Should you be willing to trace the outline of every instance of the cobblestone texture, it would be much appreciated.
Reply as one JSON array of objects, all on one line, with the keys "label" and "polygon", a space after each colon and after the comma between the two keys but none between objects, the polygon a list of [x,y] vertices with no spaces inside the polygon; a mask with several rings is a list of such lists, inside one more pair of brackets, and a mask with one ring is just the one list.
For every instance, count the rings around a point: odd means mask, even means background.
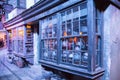
[{"label": "cobblestone texture", "polygon": [[22,68],[17,67],[16,65],[8,62],[6,52],[7,54],[7,49],[2,49],[4,50],[0,50],[0,80],[66,80],[64,79],[63,79],[59,76],[55,74],[54,74],[50,71],[49,71],[43,70],[45,69],[40,66],[42,65],[34,65]]}]

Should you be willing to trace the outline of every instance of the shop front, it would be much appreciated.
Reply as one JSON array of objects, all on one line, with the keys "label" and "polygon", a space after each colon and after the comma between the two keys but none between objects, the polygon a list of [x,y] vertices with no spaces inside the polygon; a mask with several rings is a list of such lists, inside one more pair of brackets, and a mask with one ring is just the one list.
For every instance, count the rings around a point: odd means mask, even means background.
[{"label": "shop front", "polygon": [[[109,40],[105,37],[109,38],[108,26],[104,27],[104,21],[107,20],[105,15],[108,15],[109,12],[105,11],[110,4],[115,5],[114,2],[106,0],[105,1],[105,5],[103,0],[98,1],[96,0],[41,0],[30,8],[26,10],[22,13],[14,18],[5,23],[5,26],[8,31],[10,37],[9,38],[9,48],[16,57],[18,57],[14,59],[19,61],[25,61],[29,63],[37,64],[39,63],[40,64],[47,69],[52,71],[61,75],[68,78],[68,80],[105,80],[101,78],[104,74],[106,68],[108,69],[108,67],[104,67],[104,63],[102,62],[106,62],[108,57],[106,57],[107,52],[110,52],[106,50],[112,48],[106,48],[107,45],[111,45],[107,42]],[[100,7],[103,3],[104,6]],[[109,66],[106,63],[105,66]],[[69,76],[69,78],[67,74],[71,75]],[[108,36],[104,36],[107,34]],[[119,6],[116,5],[118,8]]]},{"label": "shop front", "polygon": [[[59,5],[56,7],[62,7],[60,10],[52,14],[45,16],[44,17],[40,19],[40,30],[39,28],[40,36],[40,58],[39,62],[45,67],[55,69],[55,73],[58,70],[57,74],[58,73],[63,73],[64,75],[64,72],[79,76],[85,77],[87,79],[96,79],[103,75],[104,71],[104,70],[102,67],[102,32],[101,34],[102,28],[102,22],[101,24],[102,19],[102,15],[100,10],[95,6],[94,1],[77,1],[72,4],[68,6],[68,3],[70,3],[70,1],[68,1],[63,4]],[[51,9],[50,8],[49,12],[55,11],[56,8],[53,9],[55,10]],[[70,79],[71,79],[75,80],[77,78],[70,77]],[[64,9],[63,6],[63,5],[64,5]],[[47,10],[46,13],[48,12]]]},{"label": "shop front", "polygon": [[9,40],[8,51],[10,51],[10,55],[11,53],[15,55],[10,58],[13,60],[13,64],[14,62],[17,66],[21,67],[25,66],[25,64],[26,62],[31,63],[33,62],[30,62],[26,59],[33,58],[33,39],[32,30],[32,26],[28,25],[24,26],[22,26],[9,29],[8,32],[9,36]]}]

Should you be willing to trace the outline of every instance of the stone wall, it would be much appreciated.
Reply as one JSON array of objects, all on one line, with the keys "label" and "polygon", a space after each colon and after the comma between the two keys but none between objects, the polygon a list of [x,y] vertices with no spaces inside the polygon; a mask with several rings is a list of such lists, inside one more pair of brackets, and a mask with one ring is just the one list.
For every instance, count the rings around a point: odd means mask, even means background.
[{"label": "stone wall", "polygon": [[105,10],[104,15],[104,49],[103,47],[104,51],[103,56],[104,61],[105,75],[103,80],[120,80],[120,75],[119,77],[120,71],[120,9],[119,9],[112,5],[111,5]]}]

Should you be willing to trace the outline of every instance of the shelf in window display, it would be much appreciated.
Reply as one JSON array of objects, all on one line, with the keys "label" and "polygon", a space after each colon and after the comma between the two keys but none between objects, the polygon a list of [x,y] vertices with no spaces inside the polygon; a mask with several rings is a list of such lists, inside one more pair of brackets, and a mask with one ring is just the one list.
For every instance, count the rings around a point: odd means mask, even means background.
[{"label": "shelf in window display", "polygon": [[88,34],[79,34],[77,35],[73,35],[65,36],[61,36],[61,38],[68,38],[77,37],[88,36]]},{"label": "shelf in window display", "polygon": [[56,61],[57,59],[57,55],[56,51],[46,51],[44,52],[43,53],[43,58],[48,59],[52,61]]},{"label": "shelf in window display", "polygon": [[52,39],[56,39],[58,37],[48,37],[46,38],[42,38],[40,39],[48,40]]},{"label": "shelf in window display", "polygon": [[28,36],[25,38],[31,39],[34,37],[32,36]]},{"label": "shelf in window display", "polygon": [[[62,54],[62,63],[69,64],[75,66],[83,66],[83,67],[87,66],[87,61],[83,59],[81,60],[82,57],[80,52],[75,52],[67,53],[68,52]],[[82,64],[81,65],[81,63],[82,63]]]},{"label": "shelf in window display", "polygon": [[31,33],[27,33],[26,36],[33,36],[33,34]]}]

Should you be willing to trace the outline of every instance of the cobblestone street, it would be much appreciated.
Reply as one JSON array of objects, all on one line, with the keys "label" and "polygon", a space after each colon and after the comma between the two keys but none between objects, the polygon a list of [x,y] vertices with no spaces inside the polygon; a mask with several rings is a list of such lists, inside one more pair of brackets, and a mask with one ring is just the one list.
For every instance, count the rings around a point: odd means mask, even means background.
[{"label": "cobblestone street", "polygon": [[17,67],[15,64],[11,63],[8,62],[6,52],[7,54],[7,49],[2,49],[4,50],[0,50],[0,80],[50,80],[48,79],[55,80],[66,80],[62,78],[59,78],[61,77],[57,75],[52,73],[52,72],[44,70],[45,69],[40,66],[42,65],[35,65],[29,66],[22,68]]},{"label": "cobblestone street", "polygon": [[[4,49],[0,51],[0,80],[43,80],[39,78],[42,78],[43,75],[45,72],[44,68],[43,70],[42,67],[40,65],[27,67],[23,68],[19,68],[15,65],[10,63],[8,63],[6,55],[7,51],[8,50]],[[43,74],[41,74],[42,72]]]},{"label": "cobblestone street", "polygon": [[0,53],[0,80],[20,80],[14,75],[13,74],[13,73],[8,70],[2,63],[3,60],[4,62],[5,57],[5,53],[7,53],[6,49],[2,50],[1,48]]}]

